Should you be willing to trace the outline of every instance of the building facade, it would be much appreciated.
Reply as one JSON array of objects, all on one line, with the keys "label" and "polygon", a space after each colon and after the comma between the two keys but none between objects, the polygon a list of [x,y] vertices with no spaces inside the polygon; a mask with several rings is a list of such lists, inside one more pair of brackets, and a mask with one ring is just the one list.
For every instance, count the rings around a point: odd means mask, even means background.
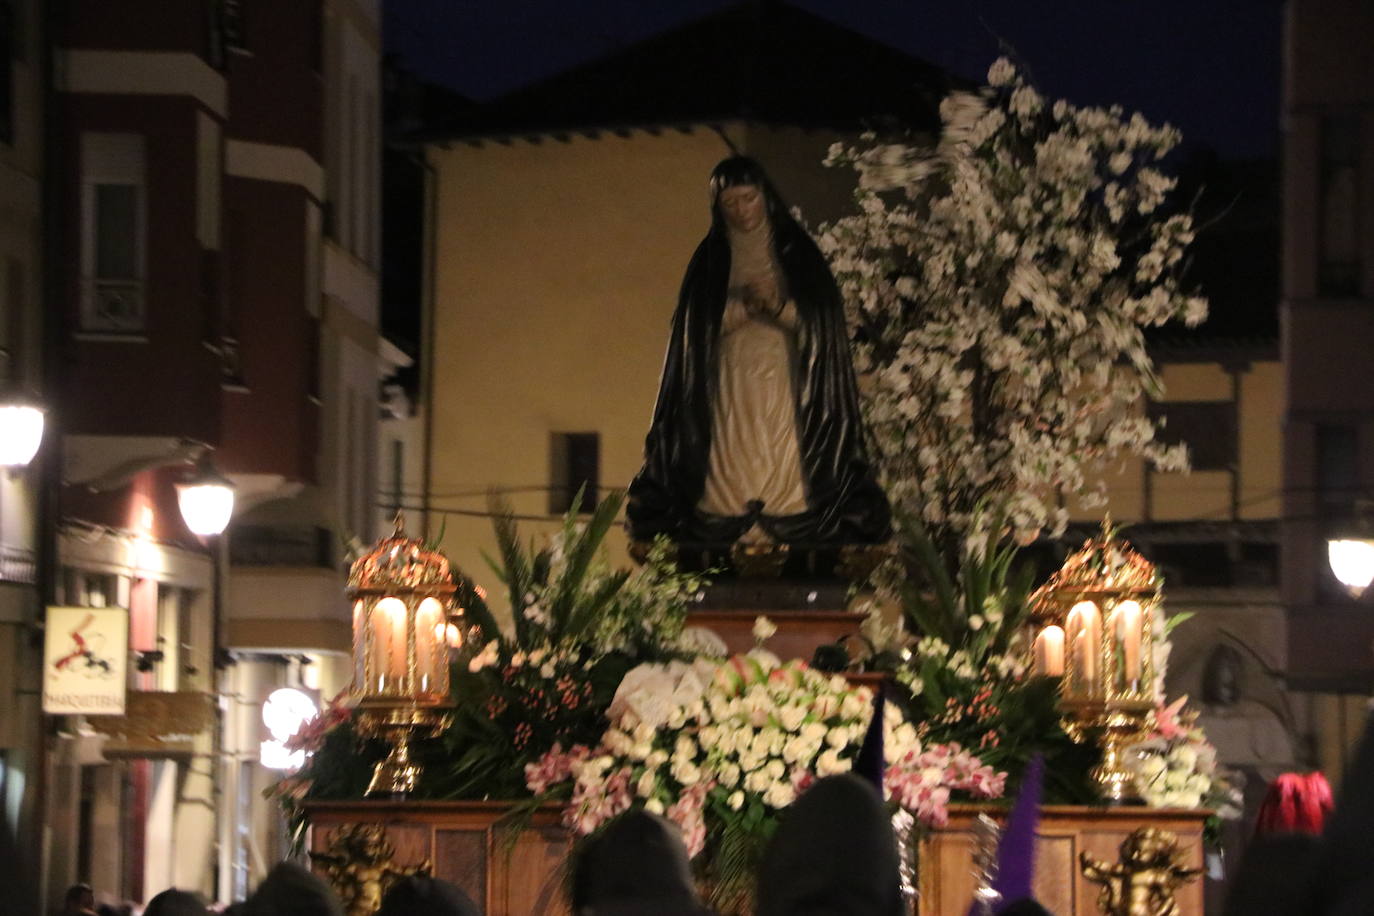
[{"label": "building facade", "polygon": [[1374,365],[1368,357],[1374,345],[1370,301],[1374,296],[1374,235],[1368,217],[1374,206],[1374,70],[1365,38],[1374,28],[1374,9],[1358,0],[1292,0],[1287,5],[1283,110],[1283,266],[1284,460],[1283,597],[1289,616],[1290,679],[1319,717],[1318,746],[1329,775],[1338,776],[1365,719],[1367,698],[1374,686],[1374,617],[1369,593],[1356,600],[1344,592],[1329,570],[1324,542],[1329,535],[1369,534],[1374,468]]},{"label": "building facade", "polygon": [[[377,140],[380,25],[376,1],[344,0],[105,4],[76,0],[55,6],[53,24],[60,126],[49,160],[60,189],[59,293],[62,460],[58,571],[50,602],[129,609],[132,701],[126,717],[64,717],[49,755],[47,892],[50,902],[72,881],[85,880],[111,899],[144,900],[172,884],[224,900],[241,899],[284,849],[275,807],[261,793],[279,775],[261,765],[262,703],[274,688],[294,685],[327,699],[347,685],[350,632],[343,591],[347,543],[372,537],[377,395]],[[225,535],[201,540],[186,530],[178,511],[174,486],[203,453],[236,484],[237,510]],[[128,843],[95,842],[112,828]]]},{"label": "building facade", "polygon": [[[45,388],[43,216],[47,84],[43,77],[46,54],[44,19],[45,4],[37,0],[15,0],[0,7],[0,395],[16,388],[48,400]],[[19,874],[36,874],[40,865],[34,853],[40,848],[43,732],[38,690],[39,670],[33,646],[42,620],[38,570],[41,550],[40,493],[43,455],[30,467],[0,472],[0,708],[6,711],[0,718],[0,835],[20,849]]]}]

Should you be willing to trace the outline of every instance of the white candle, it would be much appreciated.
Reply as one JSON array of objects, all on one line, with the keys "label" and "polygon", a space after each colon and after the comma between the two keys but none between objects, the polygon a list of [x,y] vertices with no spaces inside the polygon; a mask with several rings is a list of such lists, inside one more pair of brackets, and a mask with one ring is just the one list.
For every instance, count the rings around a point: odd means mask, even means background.
[{"label": "white candle", "polygon": [[443,609],[441,604],[436,598],[430,597],[421,602],[416,613],[416,626],[417,690],[430,692],[437,691],[441,665],[445,664],[446,648],[441,652],[442,643]]},{"label": "white candle", "polygon": [[379,680],[383,690],[404,690],[406,676],[408,672],[406,623],[407,613],[405,605],[399,598],[387,597],[379,601],[374,611],[373,631],[378,647],[374,663],[380,663],[376,674],[380,675]]},{"label": "white candle", "polygon": [[1124,675],[1127,687],[1132,690],[1141,677],[1141,649],[1143,616],[1141,606],[1134,599],[1120,603],[1114,612],[1114,637],[1122,647],[1124,662]]},{"label": "white candle", "polygon": [[1097,693],[1098,655],[1101,637],[1101,616],[1096,604],[1091,601],[1080,601],[1072,607],[1066,621],[1067,636],[1070,647],[1070,659],[1086,691],[1090,693]]},{"label": "white candle", "polygon": [[1034,670],[1037,675],[1053,677],[1061,677],[1064,672],[1064,660],[1065,634],[1063,629],[1056,625],[1049,625],[1038,634],[1034,646]]}]

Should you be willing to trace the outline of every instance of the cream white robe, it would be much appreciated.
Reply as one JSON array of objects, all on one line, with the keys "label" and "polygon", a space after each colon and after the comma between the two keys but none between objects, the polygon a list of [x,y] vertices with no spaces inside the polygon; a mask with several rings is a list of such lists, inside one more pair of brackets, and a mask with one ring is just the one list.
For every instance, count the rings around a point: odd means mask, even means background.
[{"label": "cream white robe", "polygon": [[[796,401],[793,389],[796,316],[795,304],[786,299],[772,251],[771,231],[766,224],[752,232],[730,231],[732,259],[729,289],[718,344],[718,379],[712,411],[712,431],[708,475],[698,509],[711,514],[730,517],[748,514],[750,501],[763,501],[765,516],[789,516],[807,510],[796,425]],[[776,313],[752,313],[746,304],[752,290],[780,304]]]}]

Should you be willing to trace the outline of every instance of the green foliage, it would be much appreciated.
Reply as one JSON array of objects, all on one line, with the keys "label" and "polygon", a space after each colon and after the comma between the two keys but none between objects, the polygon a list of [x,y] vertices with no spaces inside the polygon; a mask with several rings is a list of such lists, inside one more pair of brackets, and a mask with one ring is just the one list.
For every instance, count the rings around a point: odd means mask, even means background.
[{"label": "green foliage", "polygon": [[958,545],[958,563],[952,563],[919,519],[904,516],[899,519],[897,565],[880,576],[880,589],[899,602],[907,627],[918,638],[895,674],[906,695],[896,698],[927,740],[957,743],[977,753],[984,762],[1017,778],[1034,753],[1046,757],[1046,799],[1056,803],[1086,803],[1094,798],[1087,772],[1098,760],[1094,746],[1075,744],[1062,729],[1057,703],[1057,681],[1030,677],[1027,671],[1028,650],[1026,629],[1033,572],[1028,564],[1017,564],[1018,547],[1008,538],[989,544],[975,540]]}]

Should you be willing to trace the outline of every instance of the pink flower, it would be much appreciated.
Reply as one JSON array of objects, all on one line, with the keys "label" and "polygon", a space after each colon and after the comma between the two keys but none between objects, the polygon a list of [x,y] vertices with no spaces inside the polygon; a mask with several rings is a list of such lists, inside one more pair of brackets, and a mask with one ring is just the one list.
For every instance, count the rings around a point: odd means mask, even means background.
[{"label": "pink flower", "polygon": [[679,826],[690,857],[695,857],[704,849],[706,836],[704,817],[704,801],[707,794],[714,784],[702,782],[689,787],[665,812],[667,817]]},{"label": "pink flower", "polygon": [[1172,739],[1182,734],[1184,730],[1178,719],[1179,714],[1189,698],[1184,695],[1170,705],[1157,708],[1155,712],[1156,729],[1161,736],[1167,739]]},{"label": "pink flower", "polygon": [[978,797],[993,798],[1004,794],[1007,774],[982,763],[978,757],[955,743],[944,745],[931,745],[917,752],[912,750],[890,764],[885,774],[884,783],[887,794],[924,824],[938,826],[947,822],[949,797],[952,791],[962,791]]},{"label": "pink flower", "polygon": [[628,767],[622,767],[605,778],[594,776],[586,781],[580,779],[576,782],[569,805],[564,814],[564,824],[581,835],[588,835],[609,820],[629,809],[631,802],[630,780],[631,772]]},{"label": "pink flower", "polygon": [[553,786],[571,779],[573,765],[590,757],[590,749],[582,745],[575,745],[566,753],[562,751],[561,744],[555,743],[554,747],[547,752],[537,761],[525,766],[525,778],[527,787],[536,795],[542,794]]}]

